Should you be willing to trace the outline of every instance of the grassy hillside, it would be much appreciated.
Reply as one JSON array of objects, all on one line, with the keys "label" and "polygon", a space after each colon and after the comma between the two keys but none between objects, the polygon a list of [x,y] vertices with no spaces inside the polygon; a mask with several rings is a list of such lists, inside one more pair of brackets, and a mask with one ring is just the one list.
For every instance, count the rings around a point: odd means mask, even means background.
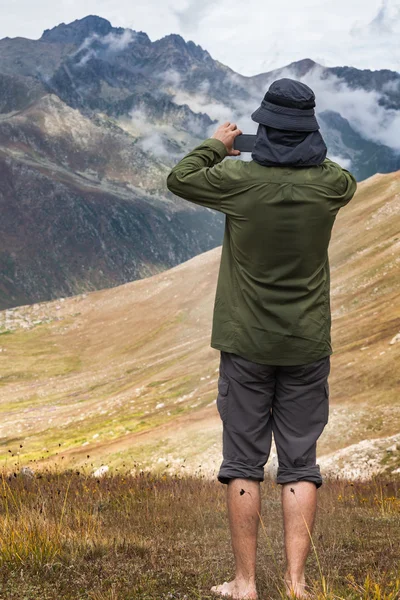
[{"label": "grassy hillside", "polygon": [[[223,486],[216,482],[177,476],[143,474],[137,477],[122,474],[96,479],[82,471],[58,472],[44,471],[42,477],[3,476],[0,503],[0,600],[211,600],[210,587],[229,579],[233,568]],[[398,486],[383,479],[375,479],[365,484],[333,481],[323,486],[319,492],[320,512],[313,538],[316,551],[309,557],[307,582],[311,591],[310,600],[398,600],[400,593],[399,563],[400,491]],[[284,567],[279,491],[275,484],[266,481],[262,486],[262,524],[260,528],[258,562],[260,600],[279,600],[283,598],[282,583]]]},{"label": "grassy hillside", "polygon": [[[221,249],[216,249],[159,275],[112,289],[0,312],[0,461],[10,467],[35,461],[63,465],[77,465],[143,468],[151,467],[156,471],[201,472],[213,473],[220,463],[221,427],[215,404],[219,353],[209,348],[212,310]],[[400,342],[391,343],[400,331],[400,234],[398,225],[400,210],[400,173],[378,175],[361,184],[356,197],[341,211],[334,229],[330,258],[332,270],[333,354],[330,383],[331,395],[330,422],[321,440],[319,453],[326,456],[327,471],[332,463],[331,453],[351,446],[341,457],[341,469],[346,475],[351,460],[360,455],[351,471],[371,474],[383,468],[391,472],[399,468],[400,392]]]}]

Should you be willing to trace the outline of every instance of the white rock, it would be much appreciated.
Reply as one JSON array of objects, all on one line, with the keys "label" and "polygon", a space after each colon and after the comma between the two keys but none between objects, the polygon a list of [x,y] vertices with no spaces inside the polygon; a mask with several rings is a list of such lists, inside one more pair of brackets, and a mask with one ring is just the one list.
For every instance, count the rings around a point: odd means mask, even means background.
[{"label": "white rock", "polygon": [[386,449],[386,452],[393,453],[397,452],[398,450],[398,446],[399,445],[395,444],[391,446]]},{"label": "white rock", "polygon": [[103,465],[97,469],[93,472],[93,476],[96,477],[101,477],[105,475],[109,470],[109,468],[107,465]]},{"label": "white rock", "polygon": [[324,456],[320,456],[318,461],[322,472],[330,476],[341,478],[366,480],[379,474],[384,471],[383,459],[391,449],[400,445],[400,434],[396,434],[386,438],[366,439],[346,447]]},{"label": "white rock", "polygon": [[34,471],[29,467],[22,467],[21,471],[21,475],[22,475],[27,478],[33,478],[34,476]]},{"label": "white rock", "polygon": [[390,341],[390,345],[392,345],[396,343],[400,342],[400,331],[399,333],[395,335],[393,339]]}]

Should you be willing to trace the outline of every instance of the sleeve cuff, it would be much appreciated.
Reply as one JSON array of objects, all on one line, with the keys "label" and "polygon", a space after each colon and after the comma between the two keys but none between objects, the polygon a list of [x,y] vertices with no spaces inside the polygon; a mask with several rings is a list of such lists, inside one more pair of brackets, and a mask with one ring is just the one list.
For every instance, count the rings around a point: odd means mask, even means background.
[{"label": "sleeve cuff", "polygon": [[226,146],[221,141],[214,138],[209,138],[204,141],[202,145],[206,145],[216,151],[217,153],[221,158],[221,160],[225,158],[228,154],[228,152]]}]

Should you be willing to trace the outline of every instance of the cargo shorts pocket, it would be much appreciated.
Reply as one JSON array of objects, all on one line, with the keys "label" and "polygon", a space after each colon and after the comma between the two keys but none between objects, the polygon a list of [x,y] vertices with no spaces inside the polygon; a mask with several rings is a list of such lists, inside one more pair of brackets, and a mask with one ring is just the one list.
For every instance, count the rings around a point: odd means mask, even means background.
[{"label": "cargo shorts pocket", "polygon": [[228,401],[229,381],[223,377],[221,375],[218,380],[218,387],[217,406],[221,419],[225,423],[227,422],[228,412]]}]

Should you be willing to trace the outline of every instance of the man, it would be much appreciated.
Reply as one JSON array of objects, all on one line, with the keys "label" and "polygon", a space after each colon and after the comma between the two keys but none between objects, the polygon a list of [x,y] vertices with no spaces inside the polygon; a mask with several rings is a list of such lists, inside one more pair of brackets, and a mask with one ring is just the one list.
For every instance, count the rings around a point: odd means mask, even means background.
[{"label": "man", "polygon": [[306,598],[305,563],[311,546],[307,527],[312,531],[316,512],[317,490],[323,482],[316,461],[316,443],[328,420],[330,357],[331,353],[330,276],[328,250],[332,227],[339,209],[350,201],[356,190],[356,181],[350,173],[326,158],[327,151],[315,115],[315,95],[309,87],[295,80],[282,79],[273,83],[252,118],[259,125],[251,162],[223,160],[226,156],[237,156],[241,153],[233,148],[234,139],[242,133],[235,124],[227,122],[175,166],[168,177],[168,188],[178,196],[226,214],[226,223],[215,303],[211,346],[221,351],[217,405],[223,424],[223,460],[218,476],[219,481],[227,485],[228,512],[236,570],[234,581],[211,588],[217,595],[252,600],[257,598],[255,571],[258,526],[260,509],[260,483],[264,478],[264,468],[269,456],[273,432],[279,463],[277,482],[282,485],[282,501],[287,564],[285,583],[288,596]]}]

